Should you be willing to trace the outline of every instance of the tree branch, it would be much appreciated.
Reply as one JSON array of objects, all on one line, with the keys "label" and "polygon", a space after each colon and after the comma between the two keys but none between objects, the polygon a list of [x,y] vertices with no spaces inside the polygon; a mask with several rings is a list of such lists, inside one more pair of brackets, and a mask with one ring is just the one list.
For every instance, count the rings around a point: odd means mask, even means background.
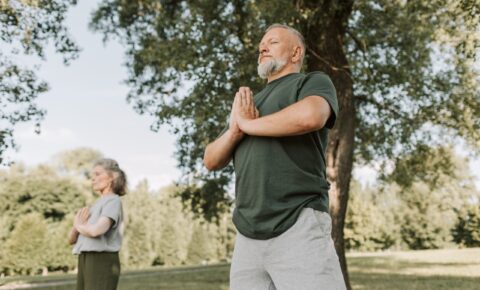
[{"label": "tree branch", "polygon": [[404,118],[404,116],[402,114],[395,110],[382,104],[375,100],[366,96],[367,95],[356,95],[354,96],[356,100],[364,103],[368,103],[374,105],[377,109],[381,110],[385,110],[388,111],[393,115],[398,118]]},{"label": "tree branch", "polygon": [[336,71],[342,71],[346,73],[349,78],[353,81],[353,79],[350,72],[348,64],[340,68],[335,66],[315,52],[313,49],[309,48],[306,49],[315,57],[319,60],[325,63],[331,70]]},{"label": "tree branch", "polygon": [[366,46],[365,42],[362,42],[359,38],[355,36],[351,30],[347,29],[346,28],[346,33],[350,36],[355,43],[358,49],[362,51],[365,55],[366,53]]}]

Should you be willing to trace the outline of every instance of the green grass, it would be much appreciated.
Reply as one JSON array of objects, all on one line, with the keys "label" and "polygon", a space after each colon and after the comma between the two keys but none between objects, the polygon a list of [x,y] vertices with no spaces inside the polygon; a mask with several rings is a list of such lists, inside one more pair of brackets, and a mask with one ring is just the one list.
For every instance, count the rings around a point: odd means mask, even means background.
[{"label": "green grass", "polygon": [[[352,287],[356,290],[420,290],[447,289],[472,290],[480,289],[480,248],[475,249],[466,249],[436,250],[381,253],[352,253],[347,256]],[[229,264],[208,266],[169,268],[126,272],[121,275],[119,290],[151,290],[155,289],[170,290],[228,290]],[[51,285],[34,289],[49,290],[74,290],[74,275],[58,275],[56,276],[0,279],[0,289],[11,289],[12,283],[33,284],[39,286],[45,283],[56,283],[60,285]]]},{"label": "green grass", "polygon": [[352,254],[348,255],[348,260],[351,282],[354,289],[363,290],[361,289],[370,290],[391,289],[395,290],[406,289],[413,290],[448,289],[476,290],[480,288],[480,249],[465,249],[461,250],[453,249],[448,250],[434,250],[384,253],[362,254]]}]

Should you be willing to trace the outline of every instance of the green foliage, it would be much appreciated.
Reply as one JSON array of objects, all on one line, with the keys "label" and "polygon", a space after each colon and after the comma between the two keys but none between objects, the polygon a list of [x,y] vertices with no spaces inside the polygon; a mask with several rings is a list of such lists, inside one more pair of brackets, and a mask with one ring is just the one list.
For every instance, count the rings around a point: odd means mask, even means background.
[{"label": "green foliage", "polygon": [[[138,113],[156,116],[154,130],[167,123],[178,137],[176,154],[180,167],[185,171],[183,199],[193,210],[210,219],[223,209],[218,203],[230,203],[227,193],[232,167],[213,173],[206,172],[202,165],[204,146],[217,137],[225,126],[235,91],[241,86],[250,86],[255,93],[264,86],[256,74],[257,44],[267,26],[276,22],[292,25],[303,33],[308,47],[305,66],[306,71],[323,70],[329,73],[338,89],[352,91],[336,78],[339,71],[346,71],[353,82],[353,96],[340,96],[346,102],[354,101],[357,121],[355,149],[356,163],[367,163],[373,160],[388,163],[420,151],[426,156],[432,156],[434,152],[422,149],[443,143],[444,136],[458,136],[465,140],[478,152],[480,138],[480,107],[478,85],[478,72],[472,64],[478,44],[478,34],[472,33],[478,29],[478,5],[468,0],[460,2],[452,0],[414,1],[319,1],[139,1],[103,0],[90,22],[93,29],[103,33],[105,38],[118,38],[125,45],[129,75],[127,82],[132,89],[127,98]],[[345,58],[349,61],[345,67],[335,67],[336,62]],[[328,50],[337,45],[337,41],[343,45],[343,50]],[[416,167],[423,172],[434,168],[423,168],[420,161]],[[408,181],[411,176],[401,177]]]},{"label": "green foliage", "polygon": [[76,4],[76,0],[67,0],[26,1],[16,0],[7,1],[1,0],[0,5],[0,44],[2,48],[0,54],[0,164],[9,163],[3,158],[3,153],[9,148],[16,148],[15,142],[13,138],[13,131],[16,124],[26,122],[33,121],[36,127],[36,132],[39,132],[41,122],[45,113],[35,102],[39,95],[48,90],[48,84],[37,79],[35,71],[17,64],[13,61],[17,55],[35,55],[43,59],[45,58],[44,50],[48,43],[54,43],[56,52],[64,56],[64,62],[68,63],[78,55],[79,49],[67,33],[64,22],[68,7]]},{"label": "green foliage", "polygon": [[351,197],[349,201],[349,206],[346,218],[344,230],[346,249],[358,251],[373,251],[390,249],[394,247],[399,247],[400,241],[400,224],[397,222],[395,214],[398,208],[398,203],[394,193],[391,192],[379,194],[378,188],[363,188],[357,182],[353,181],[351,185]]},{"label": "green foliage", "polygon": [[37,274],[42,270],[45,265],[45,252],[47,249],[47,226],[41,215],[37,213],[34,213],[22,216],[18,222],[10,237],[2,247],[2,254],[1,258],[2,272],[24,274]]},{"label": "green foliage", "polygon": [[125,266],[129,268],[138,268],[150,266],[154,258],[153,248],[155,241],[155,232],[158,231],[157,227],[154,201],[150,196],[147,182],[141,182],[134,190],[130,192],[122,199],[125,217],[124,222],[125,222],[124,239],[122,253],[122,261]]},{"label": "green foliage", "polygon": [[[397,167],[379,184],[373,187],[362,188],[354,181],[351,185],[351,196],[345,224],[345,240],[347,248],[353,250],[377,250],[405,248],[412,249],[429,249],[442,248],[456,243],[461,245],[474,244],[475,237],[480,234],[480,229],[475,222],[475,207],[477,207],[480,194],[476,188],[468,166],[467,160],[459,156],[449,147],[432,148],[433,155],[420,160],[414,160],[420,155],[414,154],[396,162]],[[428,174],[424,172],[418,171],[418,162],[423,162],[423,166],[427,168],[435,168],[438,172]],[[401,178],[410,175],[404,171],[411,171],[416,174],[406,182]]]},{"label": "green foliage", "polygon": [[[198,216],[200,215],[208,221],[212,221],[219,217],[220,214],[227,212],[230,208],[232,201],[225,195],[227,194],[225,190],[230,182],[230,178],[225,175],[221,175],[217,178],[209,179],[205,179],[202,186],[192,185],[183,188],[178,192],[184,204],[189,205],[189,209],[193,211]],[[210,195],[214,192],[223,192],[222,195]]]},{"label": "green foliage", "polygon": [[[392,180],[403,187],[399,193],[403,202],[402,219],[402,238],[413,249],[441,248],[452,241],[451,231],[456,221],[458,213],[474,198],[478,198],[478,194],[468,167],[468,161],[454,153],[452,147],[440,147],[436,148],[424,148],[433,155],[424,155],[421,150],[395,163],[397,168],[386,178]],[[412,173],[406,175],[405,171],[411,171]],[[427,172],[421,170],[428,167]],[[419,166],[420,161],[424,164]],[[409,175],[409,178],[403,179]]]},{"label": "green foliage", "polygon": [[42,165],[30,171],[18,172],[14,170],[5,177],[0,186],[0,214],[11,219],[13,221],[23,215],[34,212],[39,213],[46,219],[52,221],[60,221],[64,219],[66,215],[73,212],[81,207],[85,205],[85,195],[77,184],[65,177],[60,177],[50,168]]},{"label": "green foliage", "polygon": [[[72,225],[75,212],[83,206],[92,204],[98,196],[93,196],[90,192],[90,186],[84,174],[92,159],[97,157],[97,151],[86,148],[82,148],[57,155],[53,166],[41,165],[34,168],[27,168],[20,164],[13,165],[7,170],[0,171],[0,245],[0,274],[34,274],[40,271],[70,271],[76,268],[76,258],[72,253],[72,247],[67,244],[67,237]],[[215,262],[228,260],[233,250],[233,241],[235,234],[229,213],[225,212],[220,218],[211,223],[197,218],[185,209],[177,192],[179,188],[172,186],[153,193],[149,188],[147,182],[142,182],[122,198],[124,213],[124,242],[120,253],[123,269],[139,269],[153,266],[164,265],[168,266],[197,263],[204,261]],[[27,247],[24,251],[21,247],[24,243]],[[32,230],[32,236],[27,235]],[[39,243],[42,246],[35,249]],[[27,259],[32,261],[29,265]]]},{"label": "green foliage", "polygon": [[169,266],[181,265],[186,263],[188,251],[188,246],[193,229],[193,218],[192,214],[184,210],[181,200],[177,198],[175,192],[178,189],[172,188],[168,188],[157,195],[159,206],[162,210],[158,212],[158,226],[157,230],[160,234],[158,242],[155,246],[155,251],[156,255],[155,262],[157,264]]},{"label": "green foliage", "polygon": [[478,85],[478,71],[470,63],[475,59],[473,54],[466,54],[459,47],[463,45],[470,46],[474,38],[478,48],[478,34],[473,33],[478,29],[479,23],[465,24],[465,10],[454,0],[433,1],[355,1],[354,8],[347,32],[351,37],[347,44],[350,52],[348,56],[355,82],[354,86],[358,113],[357,156],[363,160],[400,158],[410,155],[422,146],[443,145],[446,136],[460,136],[472,145],[471,149],[478,152],[479,146],[480,107]]},{"label": "green foliage", "polygon": [[[454,160],[453,151],[451,147],[444,147],[434,148],[424,145],[422,145],[417,147],[415,151],[405,158],[398,158],[395,162],[395,168],[393,172],[383,176],[383,179],[399,184],[405,187],[411,187],[414,181],[428,183],[431,187],[438,187],[440,184],[442,176],[450,176],[454,174],[455,165]],[[461,179],[460,175],[455,178]]]},{"label": "green foliage", "polygon": [[458,219],[455,226],[453,230],[453,238],[456,243],[466,247],[480,247],[480,206],[477,199],[477,204],[471,205],[461,210],[458,215]]},{"label": "green foliage", "polygon": [[188,253],[186,259],[189,264],[199,264],[208,262],[210,260],[217,260],[215,248],[215,244],[211,243],[210,238],[209,227],[198,222],[196,222],[193,231],[192,236],[187,249]]},{"label": "green foliage", "polygon": [[178,187],[168,187],[156,193],[150,191],[146,182],[142,182],[136,188],[123,198],[125,213],[125,234],[124,245],[122,249],[122,261],[127,268],[143,268],[158,265],[173,266],[200,263],[204,261],[215,262],[229,259],[233,250],[233,237],[235,233],[229,226],[230,216],[225,214],[215,223],[210,223],[200,218],[195,218],[193,214],[185,210],[180,198],[176,194]]},{"label": "green foliage", "polygon": [[[34,274],[43,269],[53,271],[73,269],[76,264],[76,260],[71,252],[71,248],[67,243],[67,235],[72,225],[74,212],[85,205],[87,194],[82,186],[73,177],[60,177],[53,168],[43,165],[30,169],[25,168],[21,163],[13,166],[7,171],[0,174],[0,212],[2,229],[0,233],[0,242],[6,245],[1,255],[6,259],[4,269],[0,269],[2,273]],[[37,243],[42,243],[37,252],[33,249]],[[27,250],[23,251],[19,245],[29,245]],[[32,239],[28,234],[28,230],[32,230]],[[29,265],[28,259],[33,260]],[[41,241],[41,237],[46,238]]]},{"label": "green foliage", "polygon": [[123,248],[127,250],[123,252],[123,257],[125,257],[122,262],[126,267],[134,269],[149,266],[152,264],[152,258],[153,254],[152,247],[152,239],[150,233],[148,224],[143,221],[136,219],[132,219],[128,225],[126,229],[126,235],[123,244]]},{"label": "green foliage", "polygon": [[103,154],[97,150],[89,148],[80,147],[75,149],[62,152],[58,154],[54,157],[54,163],[60,172],[64,172],[76,176],[81,176],[87,179],[91,178],[90,177],[90,173],[93,167],[94,162],[103,157]]},{"label": "green foliage", "polygon": [[404,202],[402,211],[401,232],[403,241],[407,244],[410,249],[438,249],[446,246],[453,240],[450,233],[455,221],[455,215],[453,210],[449,205],[440,192],[430,190],[428,186],[424,184],[414,184],[411,189],[405,190],[401,193],[401,197]]},{"label": "green foliage", "polygon": [[72,254],[72,248],[68,245],[67,236],[73,225],[74,214],[70,212],[62,222],[53,222],[48,224],[47,239],[45,253],[45,260],[43,265],[50,271],[63,271],[65,272],[76,267],[77,263],[77,257]]}]

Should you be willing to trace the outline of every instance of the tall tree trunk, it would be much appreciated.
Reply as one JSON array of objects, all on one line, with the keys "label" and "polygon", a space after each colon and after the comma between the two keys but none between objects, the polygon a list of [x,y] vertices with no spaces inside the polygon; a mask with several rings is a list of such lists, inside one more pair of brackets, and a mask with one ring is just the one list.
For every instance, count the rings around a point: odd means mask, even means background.
[{"label": "tall tree trunk", "polygon": [[344,38],[348,21],[352,10],[353,0],[325,1],[305,1],[303,8],[315,10],[315,16],[302,26],[308,49],[307,54],[309,55],[307,62],[308,71],[320,70],[328,74],[335,85],[340,109],[334,129],[330,131],[327,150],[327,176],[331,184],[330,195],[330,212],[333,224],[332,234],[346,284],[348,289],[351,289],[345,256],[344,237],[343,228],[344,228],[353,161],[354,142],[356,123],[355,110],[353,96],[353,84],[344,48]]}]

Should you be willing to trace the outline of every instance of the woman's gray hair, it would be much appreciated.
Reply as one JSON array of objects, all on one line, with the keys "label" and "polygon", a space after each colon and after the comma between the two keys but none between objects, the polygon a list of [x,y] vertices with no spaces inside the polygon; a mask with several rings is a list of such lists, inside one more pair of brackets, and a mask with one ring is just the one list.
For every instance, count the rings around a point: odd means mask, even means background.
[{"label": "woman's gray hair", "polygon": [[107,158],[103,158],[98,160],[94,163],[94,166],[100,166],[112,175],[113,177],[112,189],[115,194],[122,196],[126,194],[127,186],[127,180],[126,175],[123,170],[119,167],[118,162],[112,159]]},{"label": "woman's gray hair", "polygon": [[285,29],[288,31],[297,38],[297,39],[302,51],[301,56],[300,67],[303,63],[304,57],[305,57],[306,49],[306,45],[305,40],[302,34],[297,30],[287,25],[276,23],[271,25],[265,30],[265,34],[266,33],[272,29],[276,28],[280,28]]}]

